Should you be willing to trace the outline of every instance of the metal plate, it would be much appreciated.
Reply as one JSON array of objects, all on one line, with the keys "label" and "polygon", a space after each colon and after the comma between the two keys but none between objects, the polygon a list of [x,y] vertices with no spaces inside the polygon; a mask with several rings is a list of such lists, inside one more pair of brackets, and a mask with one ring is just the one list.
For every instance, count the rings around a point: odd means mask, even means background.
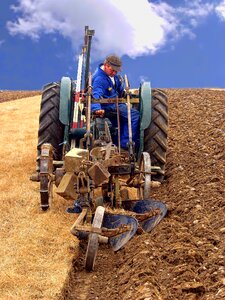
[{"label": "metal plate", "polygon": [[131,230],[114,237],[109,237],[109,242],[114,251],[116,251],[123,247],[135,234],[137,230],[138,226],[138,221],[134,218],[135,217],[118,214],[111,214],[107,213],[104,215],[103,226],[109,229],[117,228],[123,225],[129,225],[131,226]]},{"label": "metal plate", "polygon": [[156,215],[141,222],[139,222],[140,225],[144,231],[149,232],[164,218],[167,212],[167,208],[165,204],[159,201],[153,200],[154,199],[149,199],[147,200],[137,200],[130,201],[132,200],[127,201],[123,201],[122,205],[125,210],[129,210],[134,212],[138,214],[142,214],[153,211],[154,210],[159,210],[159,213]]}]

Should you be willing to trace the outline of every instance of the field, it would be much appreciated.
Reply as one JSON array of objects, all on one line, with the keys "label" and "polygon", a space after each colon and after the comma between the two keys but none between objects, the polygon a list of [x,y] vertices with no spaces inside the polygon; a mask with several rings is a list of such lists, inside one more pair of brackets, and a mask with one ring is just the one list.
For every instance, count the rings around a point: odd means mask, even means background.
[{"label": "field", "polygon": [[[0,92],[1,120],[1,173],[0,177],[1,199],[1,222],[0,299],[85,299],[92,300],[96,299],[167,300],[178,299],[187,300],[202,299],[219,300],[225,298],[225,137],[225,91],[206,89],[168,89],[169,103],[169,132],[166,181],[158,188],[152,191],[152,198],[162,200],[168,206],[168,216],[149,234],[136,235],[122,250],[115,253],[106,246],[101,246],[96,261],[96,271],[91,273],[83,271],[85,245],[78,246],[78,241],[68,232],[74,217],[66,214],[65,210],[71,203],[55,195],[52,209],[45,214],[39,210],[39,199],[38,184],[28,180],[35,166],[35,160],[40,99],[39,95],[14,101],[16,92]],[[21,96],[30,96],[29,91]]]},{"label": "field", "polygon": [[3,102],[19,99],[27,97],[31,97],[36,95],[40,95],[41,92],[39,91],[16,91],[0,90],[0,103]]}]

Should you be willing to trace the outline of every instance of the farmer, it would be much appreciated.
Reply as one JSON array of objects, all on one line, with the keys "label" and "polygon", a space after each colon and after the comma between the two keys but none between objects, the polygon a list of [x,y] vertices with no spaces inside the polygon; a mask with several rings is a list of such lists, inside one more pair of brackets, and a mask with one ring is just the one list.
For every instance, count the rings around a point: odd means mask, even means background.
[{"label": "farmer", "polygon": [[[118,56],[114,55],[110,55],[105,59],[104,63],[100,64],[97,69],[93,75],[92,82],[92,93],[94,99],[107,98],[123,97],[125,93],[123,84],[121,80],[117,74],[117,72],[121,71],[122,61]],[[104,117],[105,113],[110,120],[113,126],[113,127],[117,127],[116,108],[116,104],[106,104],[94,103],[91,107],[92,113],[100,117]],[[127,106],[124,102],[119,104],[120,124],[120,137],[121,147],[125,149],[127,148],[127,144],[129,140],[128,129],[128,117]],[[138,110],[131,108],[132,139],[135,143],[135,145],[139,145],[139,123],[140,115]],[[117,144],[117,140],[113,141]]]}]

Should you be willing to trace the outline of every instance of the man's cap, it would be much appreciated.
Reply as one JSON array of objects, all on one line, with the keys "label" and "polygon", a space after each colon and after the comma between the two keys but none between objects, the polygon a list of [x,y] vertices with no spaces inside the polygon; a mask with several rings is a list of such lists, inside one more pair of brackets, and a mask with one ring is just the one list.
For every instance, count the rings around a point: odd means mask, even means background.
[{"label": "man's cap", "polygon": [[117,71],[121,71],[122,62],[120,58],[118,56],[114,55],[111,55],[107,57],[106,58],[107,63],[109,63],[113,70]]}]

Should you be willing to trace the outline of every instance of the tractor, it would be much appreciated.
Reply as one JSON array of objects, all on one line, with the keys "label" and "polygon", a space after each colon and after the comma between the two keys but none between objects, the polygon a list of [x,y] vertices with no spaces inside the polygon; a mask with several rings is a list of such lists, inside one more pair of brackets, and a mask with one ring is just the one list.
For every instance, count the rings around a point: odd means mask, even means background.
[{"label": "tractor", "polygon": [[[66,211],[75,215],[75,221],[70,230],[72,234],[79,238],[88,240],[85,262],[85,268],[89,271],[93,270],[99,242],[109,243],[115,252],[120,249],[138,232],[149,232],[163,219],[167,211],[166,205],[160,201],[151,199],[150,192],[152,186],[159,185],[164,179],[167,147],[168,111],[167,95],[160,89],[151,89],[150,82],[142,82],[139,88],[131,89],[126,75],[124,76],[125,88],[125,98],[92,99],[92,75],[90,71],[90,58],[91,42],[95,32],[85,25],[84,44],[78,62],[77,78],[74,80],[68,77],[63,77],[59,82],[55,82],[45,85],[43,89],[40,110],[37,151],[38,179],[40,183],[40,200],[41,208],[44,212],[52,206],[53,192],[53,185],[57,186],[55,192],[66,199],[73,200],[73,206],[68,207]],[[113,135],[116,131],[120,137],[119,103],[126,103],[128,114],[129,141],[126,149],[121,149],[119,138],[117,144],[113,143]],[[101,118],[91,113],[91,104],[96,102],[103,103],[116,103],[118,127],[114,129],[108,117]],[[130,112],[131,107],[140,111],[140,146],[136,148],[132,139]],[[135,196],[129,192],[135,190]]]}]

